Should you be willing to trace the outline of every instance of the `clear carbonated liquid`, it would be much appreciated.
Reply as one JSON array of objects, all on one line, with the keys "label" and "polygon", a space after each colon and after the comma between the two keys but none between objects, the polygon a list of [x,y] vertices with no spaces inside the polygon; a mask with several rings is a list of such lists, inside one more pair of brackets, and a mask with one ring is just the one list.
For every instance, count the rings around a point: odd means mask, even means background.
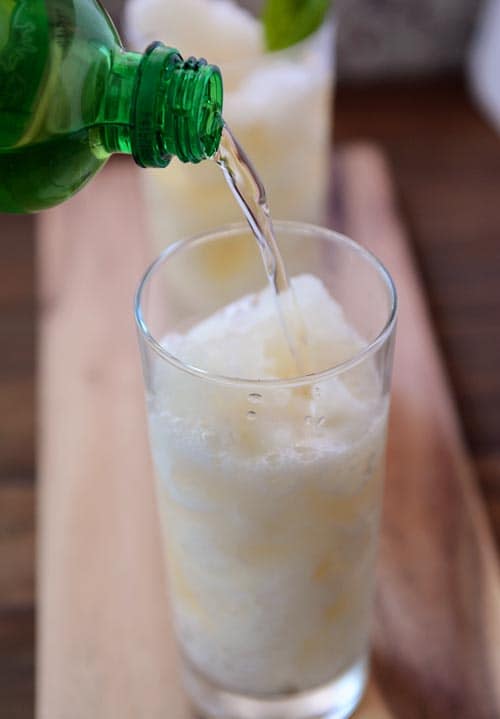
[{"label": "clear carbonated liquid", "polygon": [[298,375],[307,373],[309,364],[307,354],[307,337],[306,328],[276,240],[264,185],[247,155],[226,124],[223,129],[220,145],[214,159],[221,168],[232,193],[242,209],[259,247],[268,279],[274,293],[281,325]]}]

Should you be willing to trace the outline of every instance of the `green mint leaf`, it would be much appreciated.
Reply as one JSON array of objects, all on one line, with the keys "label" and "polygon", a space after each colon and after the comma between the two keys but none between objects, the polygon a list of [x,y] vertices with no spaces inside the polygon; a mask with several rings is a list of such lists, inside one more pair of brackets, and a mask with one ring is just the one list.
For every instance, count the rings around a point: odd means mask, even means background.
[{"label": "green mint leaf", "polygon": [[266,0],[263,10],[262,17],[266,47],[270,52],[283,49],[301,41],[318,29],[324,20],[330,5],[330,0]]}]

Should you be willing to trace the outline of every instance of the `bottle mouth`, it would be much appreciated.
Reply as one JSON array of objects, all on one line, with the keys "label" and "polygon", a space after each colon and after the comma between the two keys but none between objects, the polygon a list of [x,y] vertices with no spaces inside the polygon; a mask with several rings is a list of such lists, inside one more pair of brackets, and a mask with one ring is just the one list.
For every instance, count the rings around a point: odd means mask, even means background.
[{"label": "bottle mouth", "polygon": [[206,60],[190,57],[179,67],[174,70],[175,80],[171,85],[172,101],[170,118],[172,129],[172,134],[175,138],[176,155],[183,162],[198,162],[214,155],[219,146],[223,124],[222,115],[222,104],[223,90],[221,74],[217,67],[207,64]]},{"label": "bottle mouth", "polygon": [[178,51],[157,42],[148,47],[140,64],[134,103],[134,160],[143,167],[165,167],[174,154],[183,162],[197,163],[214,155],[219,146],[223,124],[222,114],[223,94],[223,84],[219,68],[209,64],[203,59],[190,58],[184,61]]}]

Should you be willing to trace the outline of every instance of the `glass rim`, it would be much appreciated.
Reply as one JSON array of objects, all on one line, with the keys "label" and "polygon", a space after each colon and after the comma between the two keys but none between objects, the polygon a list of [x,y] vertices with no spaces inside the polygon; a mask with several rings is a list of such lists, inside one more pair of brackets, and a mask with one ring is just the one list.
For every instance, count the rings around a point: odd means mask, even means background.
[{"label": "glass rim", "polygon": [[142,310],[142,297],[147,285],[164,262],[188,246],[199,244],[206,241],[225,238],[243,230],[250,232],[247,224],[243,222],[233,223],[172,243],[149,265],[141,279],[134,297],[134,317],[140,335],[151,349],[166,362],[180,370],[202,379],[226,385],[253,387],[283,388],[301,386],[340,375],[357,366],[381,347],[391,335],[396,324],[398,305],[398,299],[395,284],[385,265],[370,251],[346,236],[329,228],[303,222],[278,220],[273,223],[276,231],[290,231],[320,234],[347,246],[370,263],[377,271],[389,292],[390,304],[387,320],[378,334],[353,356],[326,369],[291,378],[249,378],[228,376],[211,372],[182,361],[163,347],[150,330]]}]

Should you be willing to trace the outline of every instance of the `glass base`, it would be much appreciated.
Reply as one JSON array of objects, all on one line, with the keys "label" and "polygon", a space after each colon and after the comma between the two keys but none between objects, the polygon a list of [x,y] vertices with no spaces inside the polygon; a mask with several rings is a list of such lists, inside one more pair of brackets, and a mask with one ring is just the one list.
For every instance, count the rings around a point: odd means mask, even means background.
[{"label": "glass base", "polygon": [[290,696],[278,697],[270,699],[260,699],[224,691],[208,680],[185,662],[184,668],[184,680],[189,696],[200,716],[204,719],[345,719],[351,715],[358,705],[365,689],[367,677],[367,662],[363,659],[352,666],[333,681],[316,689]]}]

